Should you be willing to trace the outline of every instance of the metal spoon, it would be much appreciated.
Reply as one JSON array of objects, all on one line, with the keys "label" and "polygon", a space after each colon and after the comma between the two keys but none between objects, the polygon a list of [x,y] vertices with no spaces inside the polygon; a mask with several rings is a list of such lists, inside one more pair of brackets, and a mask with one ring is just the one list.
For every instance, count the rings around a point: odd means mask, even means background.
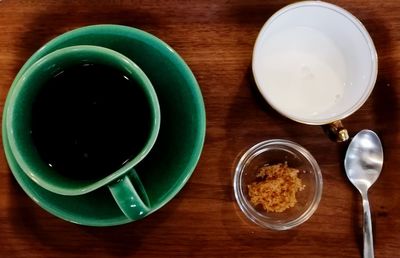
[{"label": "metal spoon", "polygon": [[363,205],[363,213],[364,249],[363,253],[365,258],[373,258],[374,256],[371,215],[367,192],[370,187],[378,178],[382,169],[383,163],[383,149],[379,138],[376,133],[370,130],[362,130],[353,138],[347,150],[344,163],[347,176],[352,183],[359,191],[361,193]]}]

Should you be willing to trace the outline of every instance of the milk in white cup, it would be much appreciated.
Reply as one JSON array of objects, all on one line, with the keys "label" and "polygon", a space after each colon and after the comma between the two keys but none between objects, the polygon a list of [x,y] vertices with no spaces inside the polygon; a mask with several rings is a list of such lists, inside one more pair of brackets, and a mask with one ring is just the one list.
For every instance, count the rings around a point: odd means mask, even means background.
[{"label": "milk in white cup", "polygon": [[307,124],[322,125],[343,119],[357,110],[368,98],[375,84],[377,73],[377,54],[372,40],[365,28],[358,19],[347,11],[335,5],[317,1],[305,1],[286,6],[273,15],[265,24],[259,34],[254,47],[252,68],[257,87],[263,96],[271,106],[283,115],[295,121]]}]

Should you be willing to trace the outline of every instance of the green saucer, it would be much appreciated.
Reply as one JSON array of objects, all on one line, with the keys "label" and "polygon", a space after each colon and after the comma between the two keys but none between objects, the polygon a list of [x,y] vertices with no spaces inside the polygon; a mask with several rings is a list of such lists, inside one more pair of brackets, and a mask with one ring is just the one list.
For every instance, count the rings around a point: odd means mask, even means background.
[{"label": "green saucer", "polygon": [[[154,36],[143,31],[134,28],[116,25],[97,25],[81,28],[68,32],[54,39],[38,50],[24,65],[14,80],[14,84],[28,67],[45,55],[61,48],[77,45],[92,45],[106,47],[121,53],[131,59],[144,71],[151,81],[157,94],[163,119],[161,123],[160,132],[156,143],[146,158],[137,166],[137,170],[150,200],[150,214],[163,206],[179,192],[191,176],[200,157],[205,138],[205,112],[203,100],[198,84],[190,69],[179,55],[168,45]],[[65,196],[52,193],[40,187],[30,179],[22,172],[11,153],[8,140],[5,136],[5,124],[3,119],[2,129],[3,133],[3,143],[8,163],[15,178],[27,194],[44,209],[56,216],[74,223],[91,226],[108,226],[124,224],[130,222],[119,209],[107,187],[79,196]]]}]

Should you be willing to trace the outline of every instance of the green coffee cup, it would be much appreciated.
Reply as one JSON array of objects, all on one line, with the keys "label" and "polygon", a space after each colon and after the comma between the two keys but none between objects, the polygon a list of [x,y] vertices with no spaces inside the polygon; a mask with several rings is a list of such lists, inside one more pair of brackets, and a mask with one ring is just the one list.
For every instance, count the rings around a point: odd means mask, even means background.
[{"label": "green coffee cup", "polygon": [[[131,220],[136,220],[145,216],[150,212],[149,201],[145,188],[136,172],[135,168],[149,153],[156,141],[160,126],[160,109],[158,99],[152,84],[143,71],[127,57],[113,50],[97,46],[79,45],[60,49],[45,55],[29,67],[19,78],[8,95],[4,120],[7,140],[11,154],[22,171],[33,181],[41,187],[56,194],[70,196],[84,195],[107,186],[122,212]],[[119,168],[100,178],[88,180],[80,180],[61,173],[47,164],[38,151],[37,144],[33,141],[32,132],[32,108],[44,84],[56,74],[67,68],[79,65],[88,63],[110,67],[121,72],[135,82],[135,87],[140,87],[146,99],[145,103],[150,111],[149,125],[147,136],[138,152]],[[124,121],[120,121],[116,126],[124,126]]]},{"label": "green coffee cup", "polygon": [[[66,47],[78,45],[91,45],[104,47],[121,53],[137,64],[145,73],[152,83],[157,95],[162,115],[162,121],[156,143],[144,160],[135,167],[146,192],[150,202],[148,215],[158,211],[176,197],[189,180],[200,158],[205,137],[206,121],[204,104],[200,88],[191,70],[185,62],[173,48],[158,38],[144,31],[130,27],[118,25],[95,25],[79,28],[62,34],[44,45],[29,58],[18,73],[10,89],[10,96],[21,77],[33,64],[43,57],[55,51]],[[20,186],[31,199],[44,210],[57,217],[70,222],[88,226],[110,226],[126,224],[134,221],[123,214],[107,187],[103,187],[83,195],[60,195],[41,187],[25,174],[17,162],[11,150],[7,134],[7,109],[5,108],[3,114],[2,129],[3,147],[12,175]],[[19,202],[22,196],[12,196],[14,202]],[[5,106],[10,105],[7,98]],[[27,209],[27,216],[32,216]]]}]

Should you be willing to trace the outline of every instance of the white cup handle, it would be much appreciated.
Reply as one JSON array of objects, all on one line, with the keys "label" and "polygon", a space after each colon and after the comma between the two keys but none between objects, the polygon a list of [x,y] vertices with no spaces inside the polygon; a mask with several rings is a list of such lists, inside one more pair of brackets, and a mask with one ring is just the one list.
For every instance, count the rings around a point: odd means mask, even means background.
[{"label": "white cup handle", "polygon": [[325,132],[331,140],[332,140],[336,142],[344,142],[348,140],[349,139],[349,135],[347,129],[345,128],[344,127],[341,121],[342,120],[338,120],[326,125],[324,125],[322,126]]}]

